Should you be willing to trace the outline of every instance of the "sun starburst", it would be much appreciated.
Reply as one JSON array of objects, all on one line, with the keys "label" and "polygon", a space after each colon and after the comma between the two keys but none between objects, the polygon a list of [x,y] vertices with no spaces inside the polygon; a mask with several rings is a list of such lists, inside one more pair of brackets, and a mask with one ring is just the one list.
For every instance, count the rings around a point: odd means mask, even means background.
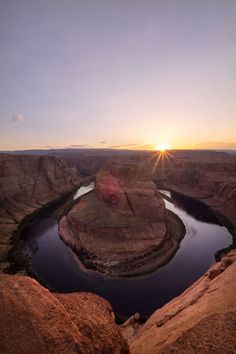
[{"label": "sun starburst", "polygon": [[157,144],[156,146],[156,150],[159,151],[163,152],[169,149],[169,145],[167,144]]},{"label": "sun starburst", "polygon": [[156,152],[153,156],[152,158],[153,162],[152,173],[153,177],[158,171],[159,174],[165,171],[165,169],[169,166],[173,164],[173,162],[174,156],[167,150],[170,148],[168,144],[159,144],[157,145],[156,146]]}]

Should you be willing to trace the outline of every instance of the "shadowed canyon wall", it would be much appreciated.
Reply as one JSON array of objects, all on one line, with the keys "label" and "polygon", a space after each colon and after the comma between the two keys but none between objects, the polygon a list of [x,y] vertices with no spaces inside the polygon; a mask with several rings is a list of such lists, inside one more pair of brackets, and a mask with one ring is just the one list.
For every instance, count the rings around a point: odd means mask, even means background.
[{"label": "shadowed canyon wall", "polygon": [[33,213],[54,200],[60,198],[73,190],[79,186],[81,179],[78,171],[72,160],[66,160],[57,157],[43,156],[27,156],[0,154],[0,254],[1,264],[0,269],[4,270],[8,265],[6,258],[8,252],[11,247],[13,233],[16,231],[26,216]]},{"label": "shadowed canyon wall", "polygon": [[211,209],[217,213],[221,219],[229,228],[231,233],[235,235],[236,225],[236,158],[226,154],[217,156],[217,158],[212,157],[210,152],[207,158],[176,158],[174,154],[164,161],[156,166],[154,174],[154,179],[158,186],[183,194],[190,197],[196,198],[208,205]]}]

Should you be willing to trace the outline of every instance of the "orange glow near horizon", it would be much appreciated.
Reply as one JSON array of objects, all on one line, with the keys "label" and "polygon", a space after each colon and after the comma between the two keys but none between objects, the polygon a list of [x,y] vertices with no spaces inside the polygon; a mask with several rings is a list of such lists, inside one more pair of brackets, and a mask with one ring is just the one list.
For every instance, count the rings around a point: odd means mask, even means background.
[{"label": "orange glow near horizon", "polygon": [[191,144],[190,142],[183,139],[175,139],[172,137],[168,140],[171,141],[171,145],[168,143],[156,143],[152,142],[148,143],[147,141],[130,144],[126,142],[122,144],[118,144],[110,145],[110,143],[105,143],[102,145],[97,143],[89,142],[88,143],[82,142],[81,145],[71,144],[75,142],[71,142],[65,141],[65,143],[60,145],[53,144],[51,145],[17,145],[13,144],[3,145],[0,146],[0,151],[28,150],[69,149],[98,149],[137,150],[147,150],[159,152],[165,152],[175,150],[203,149],[210,150],[215,150],[219,149],[221,150],[225,150],[229,149],[236,150],[236,142],[231,141],[227,142],[207,142],[197,143],[195,142]]}]

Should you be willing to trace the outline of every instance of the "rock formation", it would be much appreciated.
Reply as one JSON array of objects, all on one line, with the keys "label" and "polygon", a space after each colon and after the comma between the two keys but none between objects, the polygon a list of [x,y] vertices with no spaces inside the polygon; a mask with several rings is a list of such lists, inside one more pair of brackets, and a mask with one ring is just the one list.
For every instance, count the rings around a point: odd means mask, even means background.
[{"label": "rock formation", "polygon": [[162,187],[184,194],[184,195],[196,198],[208,205],[214,212],[226,218],[226,223],[231,227],[230,231],[236,235],[236,157],[225,154],[224,156],[219,155],[217,158],[208,153],[204,159],[197,158],[193,159],[187,158],[178,158],[173,154],[171,159],[171,163],[157,166],[154,175],[155,181]]},{"label": "rock formation", "polygon": [[[236,283],[236,251],[234,250],[213,266],[204,275],[182,294],[155,312],[142,327],[138,323],[139,315],[135,313],[122,327],[123,338],[118,327],[114,322],[114,316],[110,303],[96,295],[84,293],[62,294],[51,293],[32,279],[24,276],[0,274],[0,350],[1,354],[60,353],[70,354],[77,353],[96,353],[106,354],[111,353],[152,354],[169,354],[174,353],[189,354],[234,353],[236,346],[236,307],[235,303]],[[129,341],[129,349],[124,338],[125,336]]]},{"label": "rock formation", "polygon": [[232,250],[221,262],[217,263],[205,274],[189,288],[183,293],[161,308],[154,312],[135,337],[130,340],[130,350],[131,354],[169,354],[174,353],[189,354],[196,353],[200,354],[223,353],[234,353],[236,348],[236,339],[235,335],[236,327],[236,262],[236,250]]},{"label": "rock formation", "polygon": [[74,189],[79,186],[81,180],[78,171],[70,160],[64,160],[56,157],[40,156],[27,156],[0,154],[0,272],[9,267],[7,256],[9,250],[14,242],[12,238],[14,232],[18,229],[24,218],[46,205],[50,202],[70,192]]},{"label": "rock formation", "polygon": [[[43,151],[33,151],[29,152],[25,151],[15,154],[0,153],[0,273],[11,271],[11,264],[16,257],[15,250],[12,251],[12,247],[15,247],[17,240],[16,234],[23,222],[27,222],[27,219],[42,208],[76,189],[85,175],[90,175],[96,172],[105,162],[111,158],[111,152],[101,154],[100,152],[86,151],[78,152],[67,150]],[[125,160],[133,159],[133,154],[130,156],[124,156]],[[14,255],[10,257],[9,252],[10,250]],[[135,156],[135,162],[140,156]]]},{"label": "rock formation", "polygon": [[[82,259],[90,266],[100,267],[101,271],[126,274],[135,270],[150,271],[149,265],[158,267],[152,260],[158,258],[163,262],[170,256],[163,246],[173,254],[180,240],[172,237],[179,228],[179,224],[174,217],[163,209],[163,204],[151,181],[140,171],[131,172],[130,168],[119,168],[117,161],[109,171],[98,174],[95,191],[81,199],[61,221],[63,237],[71,247],[78,248]],[[0,354],[53,353],[128,353],[127,345],[115,323],[111,307],[106,301],[95,295],[82,293],[66,294],[51,293],[34,280],[24,276],[0,275]],[[122,332],[129,341],[129,349],[132,354],[173,353],[191,354],[234,353],[236,346],[235,334],[236,312],[235,301],[236,287],[236,251],[231,251],[222,261],[217,263],[185,292],[155,312],[142,327],[138,322],[138,315],[134,316],[122,326]],[[52,201],[70,192],[80,184],[80,175],[76,166],[76,160],[44,156],[25,156],[0,154],[0,255],[2,261],[0,271],[6,271],[8,267],[6,256],[15,240],[12,236],[26,217]],[[235,235],[236,225],[236,159],[225,154],[201,152],[199,158],[188,152],[176,152],[167,164],[163,163],[158,165],[155,174],[155,181],[164,187],[201,200],[230,222],[231,230]],[[109,227],[114,239],[118,237],[117,254],[103,231]],[[114,253],[114,259],[106,258],[105,249]],[[135,230],[138,242],[134,244],[130,230]],[[128,258],[125,262],[130,268],[122,267],[123,255]],[[77,238],[77,226],[82,233],[82,239]],[[102,161],[98,165],[94,162],[92,170],[96,170]],[[84,171],[89,172],[89,165],[85,163]],[[127,248],[123,248],[122,239],[127,242]],[[121,229],[117,231],[117,223],[121,223]],[[158,238],[154,238],[154,231],[158,231]],[[84,242],[87,237],[91,244]],[[142,256],[146,246],[148,251]],[[102,261],[98,263],[98,255]]]},{"label": "rock formation", "polygon": [[69,213],[60,220],[59,227],[60,234],[65,243],[69,245],[75,251],[86,266],[115,276],[136,275],[154,270],[170,259],[176,251],[183,234],[179,220],[171,213],[166,211],[164,203],[155,185],[150,179],[148,170],[139,165],[111,165],[104,171],[99,173],[96,178],[96,186],[94,191],[83,197],[73,206]]},{"label": "rock formation", "polygon": [[95,353],[128,353],[128,347],[126,341],[121,334],[120,330],[114,321],[115,317],[111,305],[104,299],[96,295],[89,293],[74,293],[70,294],[54,294],[63,305],[71,318],[79,330],[85,338],[89,338],[93,345]]},{"label": "rock formation", "polygon": [[96,295],[83,293],[65,294],[53,294],[41,286],[34,280],[24,276],[4,275],[0,275],[0,354],[30,354],[28,353],[40,354],[44,353],[51,354],[57,354],[61,353],[70,354],[76,354],[80,353],[91,354],[105,354],[116,353],[114,354],[128,353],[128,347],[126,343],[114,321],[114,316],[110,304],[105,300]]}]

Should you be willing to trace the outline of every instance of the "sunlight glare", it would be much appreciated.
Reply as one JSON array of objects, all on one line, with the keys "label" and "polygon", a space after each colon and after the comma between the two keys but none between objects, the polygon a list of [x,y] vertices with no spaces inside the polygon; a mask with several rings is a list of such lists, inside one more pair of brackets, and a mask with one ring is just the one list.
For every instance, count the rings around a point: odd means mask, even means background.
[{"label": "sunlight glare", "polygon": [[169,145],[167,144],[160,144],[156,145],[156,150],[164,152],[165,151],[169,149]]}]

